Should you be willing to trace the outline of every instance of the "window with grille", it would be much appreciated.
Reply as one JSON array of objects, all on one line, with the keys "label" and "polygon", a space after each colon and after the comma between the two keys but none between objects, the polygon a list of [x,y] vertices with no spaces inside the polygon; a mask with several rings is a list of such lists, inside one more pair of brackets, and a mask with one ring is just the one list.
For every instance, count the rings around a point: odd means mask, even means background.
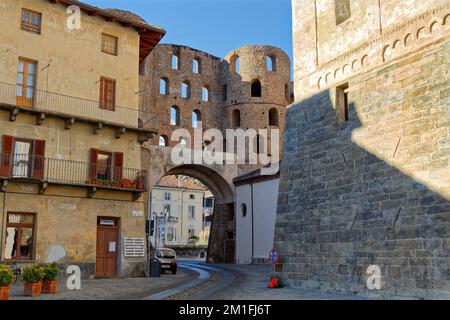
[{"label": "window with grille", "polygon": [[34,255],[34,238],[35,218],[34,214],[22,213],[15,213],[8,213],[6,226],[5,251],[4,256],[5,260],[32,260]]},{"label": "window with grille", "polygon": [[21,29],[27,31],[34,33],[39,34],[41,33],[41,29],[42,17],[41,13],[36,12],[26,9],[22,9],[21,22]]},{"label": "window with grille", "polygon": [[115,110],[115,105],[116,85],[116,81],[112,79],[102,78],[101,77],[100,84],[100,108],[113,111]]},{"label": "window with grille", "polygon": [[109,53],[107,54],[117,55],[118,53],[118,39],[117,37],[106,34],[102,34],[102,52]]},{"label": "window with grille", "polygon": [[145,239],[143,238],[133,238],[129,237],[131,238],[124,238],[124,253],[125,257],[141,257],[145,256]]}]

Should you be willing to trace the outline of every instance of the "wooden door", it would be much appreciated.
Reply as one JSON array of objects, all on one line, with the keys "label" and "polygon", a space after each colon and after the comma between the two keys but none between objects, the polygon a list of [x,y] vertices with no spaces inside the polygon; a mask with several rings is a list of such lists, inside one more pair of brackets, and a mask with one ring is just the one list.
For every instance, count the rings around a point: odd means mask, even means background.
[{"label": "wooden door", "polygon": [[119,220],[116,218],[98,218],[97,233],[97,242],[96,265],[96,277],[113,277],[117,276],[117,262],[119,246],[118,240],[119,230]]},{"label": "wooden door", "polygon": [[33,61],[21,58],[20,57],[18,67],[18,73],[16,91],[16,105],[21,107],[32,108],[35,95],[35,90],[37,63]]}]

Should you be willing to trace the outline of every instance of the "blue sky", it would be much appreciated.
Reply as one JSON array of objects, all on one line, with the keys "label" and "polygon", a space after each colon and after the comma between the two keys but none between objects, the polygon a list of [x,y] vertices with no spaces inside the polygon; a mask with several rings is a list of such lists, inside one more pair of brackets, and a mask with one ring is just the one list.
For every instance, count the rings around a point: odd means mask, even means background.
[{"label": "blue sky", "polygon": [[116,8],[131,11],[139,15],[149,22],[161,26],[168,32],[161,42],[187,45],[207,52],[222,58],[229,52],[238,47],[249,44],[262,44],[273,45],[281,48],[288,53],[292,61],[291,0],[84,0],[83,2],[103,8]]}]

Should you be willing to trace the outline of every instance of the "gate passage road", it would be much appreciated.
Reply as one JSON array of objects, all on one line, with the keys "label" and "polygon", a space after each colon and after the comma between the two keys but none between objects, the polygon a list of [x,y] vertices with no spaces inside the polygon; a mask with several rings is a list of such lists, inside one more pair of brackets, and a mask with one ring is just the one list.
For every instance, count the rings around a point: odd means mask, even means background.
[{"label": "gate passage road", "polygon": [[181,285],[152,295],[144,299],[159,300],[163,299],[174,300],[279,300],[306,300],[315,299],[340,300],[344,299],[349,300],[362,299],[351,296],[337,295],[316,291],[287,288],[270,289],[266,287],[272,275],[271,266],[269,262],[263,265],[240,265],[218,264],[206,264],[205,262],[186,260],[179,260],[179,267],[183,270],[189,270],[197,273],[197,278]]}]

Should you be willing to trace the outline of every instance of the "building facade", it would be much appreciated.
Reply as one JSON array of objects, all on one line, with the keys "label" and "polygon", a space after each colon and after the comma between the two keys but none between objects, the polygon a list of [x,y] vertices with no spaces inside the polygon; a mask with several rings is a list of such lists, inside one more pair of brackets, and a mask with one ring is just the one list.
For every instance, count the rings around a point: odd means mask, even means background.
[{"label": "building facade", "polygon": [[269,259],[269,254],[273,247],[276,214],[279,182],[279,174],[268,175],[262,174],[259,169],[246,175],[241,176],[234,179],[236,198],[236,264],[245,264],[268,263]]},{"label": "building facade", "polygon": [[156,247],[177,246],[181,246],[191,244],[206,244],[208,243],[199,243],[204,232],[207,231],[204,212],[204,202],[208,191],[205,187],[198,186],[183,180],[179,177],[173,176],[166,176],[152,189],[151,198],[151,217],[155,222],[155,232],[153,242]]},{"label": "building facade", "polygon": [[282,277],[292,286],[353,294],[396,297],[438,298],[449,297],[450,191],[449,71],[450,59],[450,1],[409,1],[293,0],[293,13],[295,103],[287,110],[284,152],[281,167],[275,242],[282,256]]},{"label": "building facade", "polygon": [[[164,30],[150,25],[132,13],[116,10],[104,10],[70,0],[55,1],[33,0],[11,1],[1,0],[2,13],[0,43],[0,133],[2,137],[0,163],[1,261],[15,264],[56,261],[61,264],[78,264],[85,275],[102,277],[140,275],[146,267],[144,200],[139,196],[147,190],[147,172],[141,168],[141,144],[157,132],[153,126],[143,129],[138,126],[139,112],[138,103],[139,65],[164,34]],[[79,11],[79,29],[76,23],[69,25],[68,18]]]}]

